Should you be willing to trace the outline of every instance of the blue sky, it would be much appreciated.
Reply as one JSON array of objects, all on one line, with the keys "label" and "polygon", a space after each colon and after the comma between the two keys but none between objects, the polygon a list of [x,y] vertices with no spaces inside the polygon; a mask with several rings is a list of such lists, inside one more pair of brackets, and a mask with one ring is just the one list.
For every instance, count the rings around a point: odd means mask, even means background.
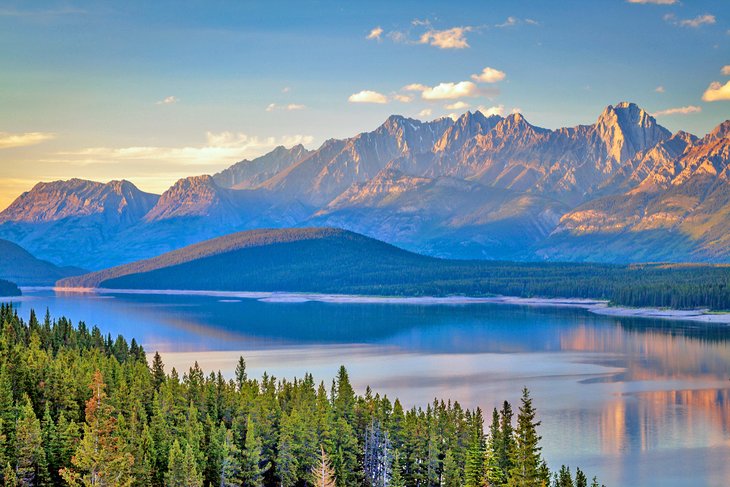
[{"label": "blue sky", "polygon": [[[386,2],[225,2],[221,1],[89,2],[0,2],[0,208],[39,180],[80,177],[104,181],[125,178],[150,191],[160,192],[181,176],[214,172],[242,158],[256,156],[279,144],[303,143],[312,149],[329,137],[345,137],[374,128],[393,112],[426,120],[474,109],[506,114],[519,109],[532,124],[552,128],[593,122],[605,106],[627,100],[638,103],[672,131],[684,129],[702,136],[730,114],[730,2],[674,0],[492,1],[465,2],[392,1]],[[712,94],[703,96],[713,82]]]}]

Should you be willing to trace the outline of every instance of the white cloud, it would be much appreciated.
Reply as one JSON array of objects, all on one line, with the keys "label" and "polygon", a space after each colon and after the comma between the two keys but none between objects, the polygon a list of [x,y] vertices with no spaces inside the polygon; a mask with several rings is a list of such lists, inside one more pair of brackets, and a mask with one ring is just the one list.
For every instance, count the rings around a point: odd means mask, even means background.
[{"label": "white cloud", "polygon": [[665,89],[663,85],[660,85],[656,87],[654,91],[658,93],[665,93]]},{"label": "white cloud", "polygon": [[493,83],[504,80],[506,76],[505,72],[489,67],[485,67],[480,74],[472,74],[471,78],[478,82],[489,83]]},{"label": "white cloud", "polygon": [[697,17],[690,19],[677,19],[675,15],[671,13],[664,15],[663,19],[668,22],[674,25],[682,26],[683,27],[698,28],[703,25],[716,23],[716,16],[709,14],[698,15]]},{"label": "white cloud", "polygon": [[451,82],[441,83],[433,87],[426,86],[421,84],[409,84],[402,89],[409,91],[420,91],[422,99],[427,100],[452,100],[467,97],[475,97],[483,94],[479,89],[476,84],[470,81],[462,81],[455,83]]},{"label": "white cloud", "polygon": [[259,137],[241,133],[227,131],[219,133],[207,132],[205,144],[197,146],[174,147],[138,146],[116,148],[112,147],[95,147],[57,153],[58,159],[43,161],[83,166],[102,164],[112,164],[131,161],[153,161],[162,166],[202,166],[225,165],[243,158],[255,157],[271,150],[278,145],[292,146],[298,144],[311,144],[314,137],[306,135],[287,135],[279,137]]},{"label": "white cloud", "polygon": [[388,101],[386,96],[378,92],[373,91],[369,90],[363,90],[359,92],[351,95],[348,99],[349,102],[354,103],[367,103],[384,104]]},{"label": "white cloud", "polygon": [[721,68],[721,74],[723,75],[730,76],[730,65],[726,65]]},{"label": "white cloud", "polygon": [[503,116],[505,111],[504,105],[500,105],[492,106],[491,107],[479,106],[478,109],[483,115],[488,116],[496,115]]},{"label": "white cloud", "polygon": [[279,105],[275,103],[270,103],[266,108],[266,112],[271,112],[277,110],[284,110],[289,111],[302,110],[306,109],[306,105],[300,104],[292,103],[284,105]]},{"label": "white cloud", "polygon": [[635,4],[645,4],[666,5],[672,5],[677,3],[677,0],[627,0],[628,3]]},{"label": "white cloud", "polygon": [[56,135],[52,133],[35,132],[19,133],[0,132],[0,149],[23,147],[38,144],[48,140],[54,139]]},{"label": "white cloud", "polygon": [[412,101],[414,96],[401,94],[395,93],[397,94],[392,94],[391,97],[395,100],[404,103],[408,103]]},{"label": "white cloud", "polygon": [[428,108],[421,110],[418,114],[419,117],[430,117],[432,114],[432,109]]},{"label": "white cloud", "polygon": [[500,24],[496,24],[495,27],[501,28],[514,26],[518,24],[520,20],[515,17],[511,16],[509,16],[505,21],[505,22]]},{"label": "white cloud", "polygon": [[179,102],[178,98],[174,96],[168,96],[163,99],[159,101],[156,102],[157,105],[168,105],[175,104]]},{"label": "white cloud", "polygon": [[522,109],[518,107],[514,107],[513,109],[512,107],[511,113],[514,114],[522,113]]},{"label": "white cloud", "polygon": [[413,83],[403,87],[403,90],[408,91],[420,91],[420,92],[424,91],[429,88],[425,85],[417,83]]},{"label": "white cloud", "polygon": [[461,110],[469,107],[470,105],[462,101],[457,101],[457,102],[450,104],[444,106],[445,109],[450,110]]},{"label": "white cloud", "polygon": [[446,116],[454,121],[456,121],[459,119],[460,115],[456,113],[450,113]]},{"label": "white cloud", "polygon": [[466,32],[472,31],[472,27],[467,26],[465,27],[454,27],[450,29],[442,30],[430,30],[421,35],[418,43],[427,44],[443,49],[461,49],[470,47],[465,36]]},{"label": "white cloud", "polygon": [[366,37],[366,39],[371,40],[380,40],[383,33],[383,29],[380,26],[374,27]]},{"label": "white cloud", "polygon": [[387,35],[393,42],[400,43],[404,43],[408,41],[408,37],[406,33],[399,31],[392,31],[387,34]]},{"label": "white cloud", "polygon": [[651,115],[656,116],[679,115],[685,115],[694,113],[698,113],[702,111],[701,107],[697,106],[693,106],[688,106],[674,108],[671,108],[655,112]]},{"label": "white cloud", "polygon": [[730,100],[730,81],[726,82],[723,86],[720,82],[715,81],[711,83],[702,96],[702,100],[708,102],[727,100]]},{"label": "white cloud", "polygon": [[287,86],[283,88],[282,88],[281,92],[283,93],[287,93],[290,92],[291,88]]},{"label": "white cloud", "polygon": [[530,25],[539,25],[539,22],[536,20],[528,18],[526,18],[524,22]]}]

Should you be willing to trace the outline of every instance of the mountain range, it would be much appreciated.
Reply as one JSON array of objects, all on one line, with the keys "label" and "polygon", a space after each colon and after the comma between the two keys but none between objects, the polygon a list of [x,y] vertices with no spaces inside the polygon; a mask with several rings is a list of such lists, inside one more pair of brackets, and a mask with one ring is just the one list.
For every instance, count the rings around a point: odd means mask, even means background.
[{"label": "mountain range", "polygon": [[468,111],[457,119],[443,118],[427,122],[393,115],[374,130],[346,139],[330,139],[311,152],[300,145],[289,148],[279,147],[257,159],[240,161],[218,174],[182,178],[160,196],[144,193],[127,180],[105,183],[77,180],[40,183],[0,213],[0,237],[18,243],[38,257],[62,265],[99,269],[151,257],[208,239],[247,229],[319,226],[346,228],[412,251],[440,257],[482,259],[597,261],[601,262],[670,261],[730,261],[730,120],[702,138],[680,131],[672,134],[636,104],[624,102],[605,108],[594,124],[551,130],[533,126],[519,112],[505,117]]}]

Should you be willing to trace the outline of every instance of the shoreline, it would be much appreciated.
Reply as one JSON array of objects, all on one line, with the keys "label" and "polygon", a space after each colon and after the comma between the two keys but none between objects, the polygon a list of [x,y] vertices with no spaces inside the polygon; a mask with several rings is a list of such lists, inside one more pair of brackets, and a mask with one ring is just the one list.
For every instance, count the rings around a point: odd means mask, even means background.
[{"label": "shoreline", "polygon": [[205,296],[222,298],[227,301],[242,299],[253,299],[270,303],[290,303],[319,302],[337,304],[392,304],[437,305],[502,304],[509,305],[580,308],[597,315],[609,316],[689,321],[718,324],[730,324],[730,313],[709,313],[705,310],[683,310],[648,308],[633,308],[618,306],[609,306],[609,301],[583,298],[526,298],[506,296],[482,297],[456,296],[435,297],[431,296],[376,296],[297,292],[269,292],[190,290],[147,290],[125,289],[87,288],[30,287],[22,287],[30,291],[47,290],[61,293],[114,294],[148,294],[182,296]]}]

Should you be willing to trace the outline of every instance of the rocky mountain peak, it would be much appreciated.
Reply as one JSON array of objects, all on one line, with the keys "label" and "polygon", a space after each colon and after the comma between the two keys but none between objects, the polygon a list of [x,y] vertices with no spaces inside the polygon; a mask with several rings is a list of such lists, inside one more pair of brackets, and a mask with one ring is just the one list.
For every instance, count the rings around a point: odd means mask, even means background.
[{"label": "rocky mountain peak", "polygon": [[594,127],[598,136],[605,145],[609,157],[619,163],[623,163],[631,159],[637,153],[648,149],[671,136],[671,132],[657,123],[653,117],[634,103],[622,102],[614,106],[608,105],[599,117]]},{"label": "rocky mountain peak", "polygon": [[730,138],[730,120],[726,120],[713,129],[712,131],[703,138],[703,142],[705,143],[727,138]]},{"label": "rocky mountain peak", "polygon": [[157,196],[141,191],[129,181],[123,180],[104,183],[73,178],[45,183],[38,183],[29,191],[24,193],[0,214],[0,223],[9,222],[41,223],[60,220],[65,218],[103,215],[111,222],[131,222],[140,219],[156,202]]}]

